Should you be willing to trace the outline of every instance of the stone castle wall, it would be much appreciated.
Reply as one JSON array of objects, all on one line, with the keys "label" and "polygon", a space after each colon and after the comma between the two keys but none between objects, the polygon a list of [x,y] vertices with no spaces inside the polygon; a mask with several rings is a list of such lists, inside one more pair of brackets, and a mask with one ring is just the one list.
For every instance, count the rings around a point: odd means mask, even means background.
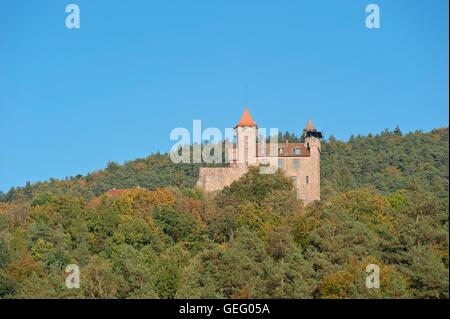
[{"label": "stone castle wall", "polygon": [[[320,142],[315,139],[308,139],[310,156],[304,157],[258,157],[256,165],[261,163],[268,164],[276,168],[278,165],[278,159],[283,159],[283,166],[279,168],[290,178],[295,177],[294,184],[297,190],[297,197],[302,200],[306,204],[316,200],[320,200]],[[212,168],[199,168],[199,179],[197,185],[208,192],[217,191],[222,189],[238,179],[248,171],[247,167],[243,166],[233,166],[235,167]],[[294,165],[294,160],[299,162],[298,166]]]},{"label": "stone castle wall", "polygon": [[247,168],[243,167],[228,167],[210,168],[204,167],[199,169],[199,179],[196,185],[200,187],[205,191],[210,192],[220,190],[229,185],[233,182],[237,180],[243,175],[247,172]]}]

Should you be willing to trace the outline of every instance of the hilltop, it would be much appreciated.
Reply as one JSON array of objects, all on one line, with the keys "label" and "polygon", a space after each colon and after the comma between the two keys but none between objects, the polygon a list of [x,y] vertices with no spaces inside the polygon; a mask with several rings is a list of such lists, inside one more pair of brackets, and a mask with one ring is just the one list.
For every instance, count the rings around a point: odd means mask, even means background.
[{"label": "hilltop", "polygon": [[[322,192],[325,197],[331,194],[361,186],[371,186],[384,193],[388,193],[400,189],[411,189],[419,187],[445,198],[448,193],[448,146],[449,142],[448,127],[425,133],[420,131],[402,134],[399,129],[392,131],[387,130],[377,135],[353,136],[346,142],[336,140],[333,136],[322,142],[321,167]],[[137,159],[120,165],[111,161],[105,169],[83,176],[79,175],[62,180],[52,179],[12,189],[3,196],[4,200],[23,198],[29,200],[37,193],[47,191],[57,194],[69,194],[86,199],[90,199],[112,189],[123,189],[140,187],[152,190],[161,187],[171,186],[180,187],[193,187],[197,181],[199,164],[173,164],[168,155],[158,153],[143,159]],[[286,139],[296,143],[300,138],[287,132],[280,136],[280,142]]]}]

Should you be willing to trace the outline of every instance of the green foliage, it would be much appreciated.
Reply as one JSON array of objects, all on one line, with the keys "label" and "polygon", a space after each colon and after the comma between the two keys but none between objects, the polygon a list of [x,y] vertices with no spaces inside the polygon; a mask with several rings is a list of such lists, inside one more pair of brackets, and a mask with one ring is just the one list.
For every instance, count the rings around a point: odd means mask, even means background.
[{"label": "green foliage", "polygon": [[275,174],[259,174],[259,167],[251,167],[248,172],[241,178],[239,182],[232,183],[231,185],[223,190],[221,197],[227,199],[231,198],[233,202],[238,204],[246,202],[251,202],[260,203],[270,193],[275,190],[280,191],[293,191],[293,185],[289,178],[284,175],[281,170],[277,170]]},{"label": "green foliage", "polygon": [[61,195],[66,194],[79,197],[88,200],[100,195],[114,188],[119,189],[124,189],[140,187],[153,190],[154,189],[168,186],[187,187],[191,187],[195,185],[198,177],[198,170],[199,164],[187,164],[179,165],[172,162],[168,154],[161,154],[157,153],[144,159],[139,159],[120,165],[114,162],[110,162],[105,169],[83,176],[80,175],[62,180],[52,179],[46,182],[38,182],[34,184],[29,184],[25,187],[21,188],[13,188],[5,194],[0,194],[0,201],[4,200],[8,201],[22,199],[31,199],[34,195],[46,192],[57,195]]},{"label": "green foliage", "polygon": [[153,213],[153,218],[162,231],[172,239],[174,243],[183,242],[196,247],[202,242],[202,229],[193,216],[187,213],[178,212],[170,208],[164,208],[162,209],[156,209]]},{"label": "green foliage", "polygon": [[386,130],[378,135],[361,136],[351,137],[348,142],[341,142],[333,138],[322,142],[321,173],[324,184],[323,195],[327,197],[337,191],[343,191],[358,187],[370,186],[385,194],[389,194],[401,189],[409,190],[420,189],[436,194],[440,198],[448,198],[448,178],[449,174],[448,167],[449,158],[448,147],[449,135],[448,128],[436,129],[428,133],[418,131],[402,135],[398,128],[393,132]]},{"label": "green foliage", "polygon": [[[88,175],[27,185],[0,195],[0,298],[449,298],[448,217],[448,129],[435,130],[429,133],[415,132],[404,135],[398,128],[393,132],[386,131],[377,136],[353,137],[346,143],[331,137],[322,143],[322,201],[305,206],[296,197],[290,180],[279,171],[272,175],[259,174],[258,168],[253,168],[239,180],[220,192],[207,194],[195,187],[198,165],[174,165],[166,155],[157,154],[121,165],[110,162],[105,170]],[[65,286],[65,266],[74,263],[80,266],[82,288],[69,290]],[[369,263],[380,266],[381,289],[365,288],[366,267]],[[294,134],[286,133],[279,136],[280,140],[298,141]],[[115,192],[108,192],[113,188],[122,189]]]}]

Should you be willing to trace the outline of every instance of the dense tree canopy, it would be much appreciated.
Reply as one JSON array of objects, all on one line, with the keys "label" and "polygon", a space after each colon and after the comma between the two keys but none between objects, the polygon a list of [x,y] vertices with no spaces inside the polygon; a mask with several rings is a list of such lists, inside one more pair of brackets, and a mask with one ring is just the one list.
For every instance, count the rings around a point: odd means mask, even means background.
[{"label": "dense tree canopy", "polygon": [[[195,187],[198,165],[172,163],[167,155],[158,154],[120,165],[111,162],[105,170],[82,176],[27,185],[4,194],[0,202],[0,298],[411,298],[448,298],[449,281],[448,236],[448,129],[439,129],[428,133],[416,132],[404,135],[398,129],[375,136],[353,137],[347,142],[338,141],[332,137],[322,143],[322,201],[305,206],[296,197],[289,179],[279,171],[272,175],[263,175],[253,168],[238,181],[218,193],[204,193]],[[79,264],[82,284],[78,290],[65,287],[65,267],[69,264]],[[366,289],[367,264],[377,264],[380,268],[381,280],[380,289]],[[298,140],[293,134],[285,134],[287,139]]]}]

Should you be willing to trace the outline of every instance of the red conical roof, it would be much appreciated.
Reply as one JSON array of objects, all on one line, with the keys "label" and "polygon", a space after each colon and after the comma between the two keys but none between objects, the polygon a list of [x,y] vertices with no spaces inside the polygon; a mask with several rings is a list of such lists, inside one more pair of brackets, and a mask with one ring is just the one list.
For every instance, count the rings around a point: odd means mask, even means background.
[{"label": "red conical roof", "polygon": [[308,131],[315,131],[315,128],[311,119],[312,118],[310,118],[307,123],[306,126],[305,130]]},{"label": "red conical roof", "polygon": [[256,126],[256,124],[252,118],[249,112],[247,107],[245,107],[244,112],[239,123],[235,126]]}]

